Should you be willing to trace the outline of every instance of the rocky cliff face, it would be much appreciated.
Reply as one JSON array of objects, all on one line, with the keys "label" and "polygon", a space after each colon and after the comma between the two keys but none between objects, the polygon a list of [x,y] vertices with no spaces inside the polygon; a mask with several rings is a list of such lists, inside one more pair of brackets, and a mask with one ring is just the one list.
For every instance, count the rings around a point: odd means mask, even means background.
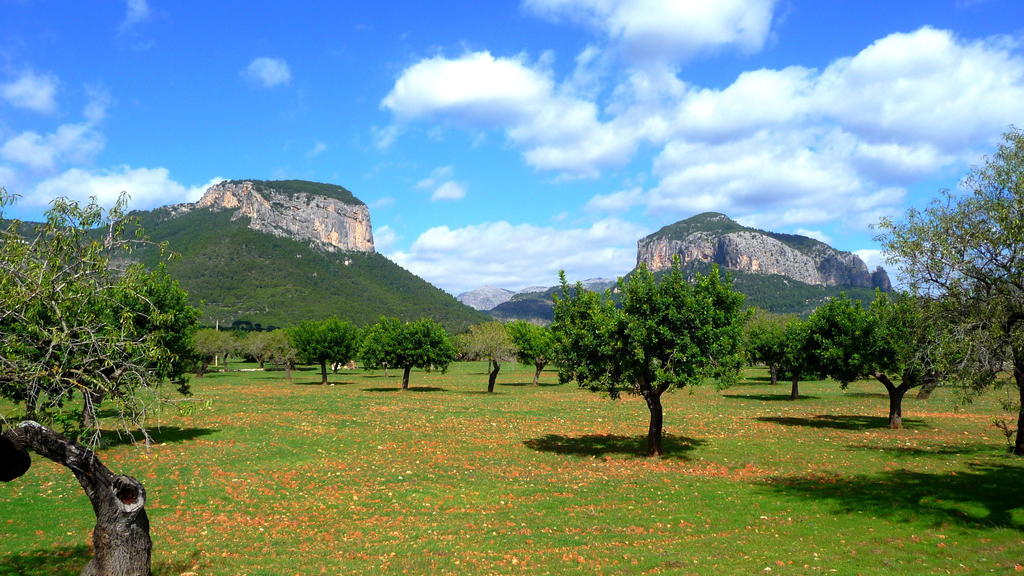
[{"label": "rocky cliff face", "polygon": [[314,246],[331,252],[338,251],[375,252],[368,207],[343,188],[298,181],[247,181],[226,181],[209,188],[196,204],[186,205],[188,209],[233,210],[232,219],[249,218],[249,227],[254,230],[278,236],[309,242]]},{"label": "rocky cliff face", "polygon": [[637,264],[644,263],[654,271],[670,268],[673,256],[678,255],[684,264],[692,261],[715,263],[724,268],[751,273],[781,275],[810,285],[839,286],[891,289],[886,272],[880,267],[871,274],[862,260],[852,253],[839,251],[821,242],[802,236],[770,233],[743,227],[722,214],[705,213],[666,227],[638,242]]}]

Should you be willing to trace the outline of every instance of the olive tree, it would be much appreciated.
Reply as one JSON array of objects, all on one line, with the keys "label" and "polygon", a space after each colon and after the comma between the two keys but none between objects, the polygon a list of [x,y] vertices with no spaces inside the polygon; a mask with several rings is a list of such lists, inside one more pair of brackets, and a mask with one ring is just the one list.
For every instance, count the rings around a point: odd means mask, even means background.
[{"label": "olive tree", "polygon": [[618,398],[623,391],[643,397],[650,413],[647,441],[647,455],[658,456],[662,454],[663,417],[662,396],[667,390],[698,383],[707,378],[716,378],[725,383],[734,381],[742,364],[741,344],[744,315],[741,310],[743,296],[731,288],[714,266],[708,275],[697,274],[691,283],[683,274],[677,257],[669,271],[658,279],[642,264],[627,278],[619,280],[618,287],[622,297],[622,307],[617,307],[609,291],[601,295],[585,290],[581,283],[571,288],[562,273],[560,295],[556,295],[552,328],[556,341],[556,358],[561,382],[576,381],[580,386]]},{"label": "olive tree", "polygon": [[[171,379],[184,388],[184,371],[191,358],[191,338],[198,312],[185,304],[185,294],[163,269],[149,271],[137,264],[117,268],[140,237],[127,237],[123,197],[106,214],[94,201],[84,206],[62,199],[54,201],[44,224],[31,225],[10,220],[0,232],[0,395],[23,406],[28,417],[75,410],[73,399],[81,394],[83,419],[93,427],[91,441],[97,443],[101,431],[96,413],[100,399],[115,403],[123,427],[137,425],[146,408],[139,392]],[[92,450],[29,418],[8,427],[15,414],[0,414],[4,428],[0,433],[0,479],[8,482],[25,474],[31,465],[30,450],[72,470],[90,500],[97,519],[93,534],[94,555],[82,573],[90,575],[150,575],[151,546],[145,489],[136,479],[112,473]],[[0,188],[0,217],[12,198]]]},{"label": "olive tree", "polygon": [[883,219],[879,239],[892,262],[897,264],[910,292],[936,301],[928,322],[948,327],[940,343],[945,352],[940,356],[949,377],[971,389],[980,390],[998,383],[997,374],[1007,365],[1019,400],[1017,426],[1013,454],[1024,455],[1024,264],[1024,131],[1013,128],[1006,132],[994,153],[979,166],[972,169],[961,182],[961,193],[945,192],[923,210],[910,209],[902,221]]},{"label": "olive tree", "polygon": [[488,393],[493,393],[497,377],[500,370],[501,362],[509,361],[515,357],[515,347],[504,325],[500,322],[493,321],[470,326],[464,339],[465,353],[469,359],[488,359]]}]

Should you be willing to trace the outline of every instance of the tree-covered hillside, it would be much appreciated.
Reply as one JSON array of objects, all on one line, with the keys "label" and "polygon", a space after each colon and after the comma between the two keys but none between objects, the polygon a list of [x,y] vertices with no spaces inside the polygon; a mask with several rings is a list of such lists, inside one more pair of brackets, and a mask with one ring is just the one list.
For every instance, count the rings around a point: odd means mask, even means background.
[{"label": "tree-covered hillside", "polygon": [[[312,248],[307,244],[250,230],[245,218],[231,221],[231,213],[196,209],[174,217],[170,209],[135,213],[147,235],[156,242],[166,242],[178,256],[168,263],[169,271],[189,293],[193,303],[201,305],[204,323],[225,325],[240,320],[275,326],[289,326],[304,320],[334,315],[361,325],[370,324],[384,314],[410,320],[426,317],[434,318],[451,330],[459,330],[487,318],[483,314],[461,304],[449,295],[376,253],[341,252],[331,253]],[[151,264],[159,257],[156,250],[147,248],[136,253],[136,257]]]}]

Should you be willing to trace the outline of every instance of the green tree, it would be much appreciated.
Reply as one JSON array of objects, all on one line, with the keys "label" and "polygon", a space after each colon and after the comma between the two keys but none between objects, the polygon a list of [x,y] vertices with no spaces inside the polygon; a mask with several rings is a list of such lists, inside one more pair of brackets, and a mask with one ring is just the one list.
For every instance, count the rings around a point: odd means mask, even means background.
[{"label": "green tree", "polygon": [[[185,294],[162,268],[149,271],[134,263],[124,267],[132,247],[144,239],[125,237],[124,196],[106,214],[94,201],[84,206],[62,199],[54,201],[43,224],[29,225],[9,220],[0,231],[0,394],[17,403],[24,403],[26,415],[34,416],[39,408],[51,415],[72,410],[69,400],[81,393],[84,419],[93,426],[92,442],[99,441],[100,430],[96,412],[100,398],[116,404],[122,426],[142,428],[135,415],[145,414],[143,389],[153,388],[168,380],[184,385],[183,372],[189,360],[197,312],[185,304]],[[8,415],[0,413],[0,443],[8,457],[0,459],[0,478],[8,482],[26,473],[31,463],[29,449],[72,470],[91,502],[97,520],[93,533],[94,555],[82,574],[150,575],[151,538],[145,506],[146,490],[136,479],[112,473],[93,451],[28,418],[7,429]],[[12,198],[0,188],[0,220]]]},{"label": "green tree", "polygon": [[818,366],[822,372],[838,380],[844,388],[852,381],[868,377],[874,378],[884,386],[889,398],[889,427],[895,429],[902,428],[902,401],[908,391],[939,378],[934,357],[936,328],[926,321],[926,301],[907,295],[891,295],[879,293],[868,309],[864,309],[859,301],[853,301],[843,295],[828,302],[813,313],[809,319],[808,326]]},{"label": "green tree", "polygon": [[784,333],[785,345],[780,363],[780,372],[791,380],[791,386],[790,399],[799,399],[799,383],[812,373],[817,374],[818,370],[814,342],[810,334],[808,322],[796,317],[791,317],[784,326]]},{"label": "green tree", "polygon": [[756,310],[748,319],[745,326],[744,341],[744,346],[749,362],[762,365],[768,366],[772,385],[777,384],[780,365],[784,358],[787,340],[784,332],[789,318],[761,310]]},{"label": "green tree", "polygon": [[195,332],[193,340],[193,348],[196,359],[196,377],[203,377],[207,369],[211,363],[216,364],[219,358],[224,358],[226,364],[226,358],[234,350],[235,342],[230,333],[214,329],[201,329]]},{"label": "green tree", "polygon": [[500,371],[500,363],[514,359],[516,349],[504,325],[500,322],[494,321],[470,326],[465,339],[467,357],[474,359],[487,359],[489,363],[488,393],[493,393],[497,377]]},{"label": "green tree", "polygon": [[554,355],[555,340],[551,330],[547,327],[520,320],[507,324],[506,328],[516,348],[516,358],[521,364],[534,366],[535,370],[533,381],[534,386],[538,385],[540,375],[547,364],[551,362]]},{"label": "green tree", "polygon": [[298,357],[298,353],[292,345],[287,333],[285,330],[278,329],[273,331],[264,333],[264,352],[266,361],[276,365],[285,367],[287,380],[291,381],[291,374]]},{"label": "green tree", "polygon": [[909,210],[903,221],[883,219],[878,239],[900,269],[910,291],[936,301],[928,322],[947,327],[941,343],[943,371],[950,378],[976,391],[999,383],[997,376],[1005,364],[1011,367],[1012,381],[1018,392],[1018,418],[1013,453],[1024,456],[1024,268],[1021,264],[1024,259],[1024,132],[1013,127],[1003,137],[995,152],[980,166],[973,168],[961,182],[962,194],[946,192],[923,210]]},{"label": "green tree", "polygon": [[658,279],[642,264],[629,278],[618,281],[623,307],[616,308],[609,291],[602,295],[586,291],[579,283],[573,290],[561,274],[561,295],[556,297],[552,330],[555,335],[560,381],[575,380],[581,386],[617,398],[623,390],[644,398],[650,413],[647,441],[647,454],[654,456],[662,455],[663,411],[661,396],[669,389],[698,383],[707,378],[716,378],[723,382],[734,381],[742,364],[741,342],[744,317],[741,311],[743,296],[732,289],[714,267],[708,276],[697,274],[692,283],[684,278],[677,258],[670,271]]},{"label": "green tree", "polygon": [[295,349],[300,360],[304,362],[319,364],[321,371],[321,384],[328,384],[327,364],[335,362],[346,363],[355,358],[360,348],[360,332],[353,324],[332,317],[324,320],[303,322],[288,330],[291,343]]},{"label": "green tree", "polygon": [[456,356],[456,350],[451,337],[443,327],[432,319],[423,319],[412,322],[404,323],[395,318],[383,317],[375,324],[367,328],[360,356],[365,368],[372,369],[393,367],[403,369],[402,390],[408,389],[411,368],[436,369],[445,372]]}]

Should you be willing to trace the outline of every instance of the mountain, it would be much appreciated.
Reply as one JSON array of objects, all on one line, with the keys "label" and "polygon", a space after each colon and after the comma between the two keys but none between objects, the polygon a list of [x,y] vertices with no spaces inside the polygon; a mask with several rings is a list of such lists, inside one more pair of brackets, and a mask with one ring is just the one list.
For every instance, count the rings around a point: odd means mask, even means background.
[{"label": "mountain", "polygon": [[[289,326],[301,321],[335,315],[362,325],[376,321],[383,314],[411,320],[429,315],[454,331],[487,319],[485,315],[463,305],[447,294],[375,252],[369,213],[366,205],[341,186],[301,181],[272,181],[244,180],[224,182],[210,188],[197,203],[175,205],[134,214],[151,240],[166,243],[171,251],[179,255],[167,262],[168,269],[201,307],[204,324],[246,322],[268,326]],[[154,266],[160,258],[159,251],[151,247],[139,250],[132,256]]]},{"label": "mountain", "polygon": [[516,293],[512,291],[492,286],[485,286],[459,294],[455,298],[460,302],[477,310],[489,310],[511,299]]},{"label": "mountain", "polygon": [[683,265],[691,263],[718,264],[721,268],[744,273],[781,276],[811,286],[892,289],[885,269],[878,267],[872,274],[858,256],[849,252],[839,251],[820,241],[804,236],[763,231],[743,226],[720,213],[707,212],[664,227],[638,242],[637,264],[644,264],[654,272],[669,268],[674,257],[679,256]]},{"label": "mountain", "polygon": [[[763,231],[744,226],[719,213],[704,213],[670,225],[638,241],[637,265],[643,264],[656,273],[669,269],[674,256],[678,255],[687,273],[708,273],[714,263],[732,278],[733,286],[747,297],[746,304],[777,313],[806,315],[830,298],[843,293],[865,302],[873,300],[876,288],[886,292],[892,289],[887,273],[881,266],[870,272],[859,257],[849,252],[839,251],[820,241],[804,236]],[[487,312],[500,320],[523,319],[538,322],[549,322],[552,318],[552,297],[561,289],[554,287],[546,290],[517,294]],[[588,290],[601,291],[615,286],[615,280],[593,279],[583,283]]]}]

